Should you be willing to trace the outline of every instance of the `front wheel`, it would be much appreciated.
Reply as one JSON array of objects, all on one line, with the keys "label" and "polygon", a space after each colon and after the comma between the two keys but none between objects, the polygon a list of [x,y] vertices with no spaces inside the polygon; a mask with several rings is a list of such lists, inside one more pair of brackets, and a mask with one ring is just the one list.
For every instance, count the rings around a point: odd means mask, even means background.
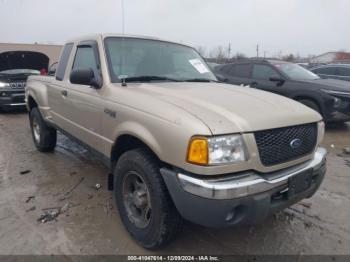
[{"label": "front wheel", "polygon": [[114,187],[116,200],[120,216],[127,230],[138,243],[144,247],[150,249],[158,248],[172,240],[175,236],[182,224],[182,219],[176,209],[172,201],[159,171],[159,167],[156,160],[148,150],[144,149],[136,149],[124,153],[119,159],[114,172]]},{"label": "front wheel", "polygon": [[37,149],[42,152],[48,152],[53,151],[56,145],[57,137],[57,133],[55,129],[47,125],[43,119],[37,107],[36,107],[31,110],[29,115],[31,131],[34,143]]}]

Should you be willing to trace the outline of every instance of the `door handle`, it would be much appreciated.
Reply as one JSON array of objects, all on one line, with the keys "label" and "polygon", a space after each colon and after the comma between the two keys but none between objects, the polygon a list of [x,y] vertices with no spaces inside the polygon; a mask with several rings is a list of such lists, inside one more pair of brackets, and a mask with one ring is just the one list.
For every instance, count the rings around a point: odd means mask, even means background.
[{"label": "door handle", "polygon": [[67,97],[68,93],[67,90],[62,90],[61,92],[62,96]]}]

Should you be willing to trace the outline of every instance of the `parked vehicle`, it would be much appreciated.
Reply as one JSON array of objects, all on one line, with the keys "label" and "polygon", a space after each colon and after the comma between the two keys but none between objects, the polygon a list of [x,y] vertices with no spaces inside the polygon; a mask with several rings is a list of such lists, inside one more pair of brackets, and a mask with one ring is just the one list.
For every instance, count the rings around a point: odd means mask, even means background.
[{"label": "parked vehicle", "polygon": [[179,230],[183,218],[207,227],[217,227],[257,223],[271,214],[315,193],[324,178],[326,150],[319,146],[324,134],[324,126],[321,116],[316,112],[295,101],[270,93],[242,87],[233,88],[219,82],[197,52],[188,46],[151,38],[114,35],[98,35],[70,41],[64,47],[55,76],[31,76],[27,82],[26,97],[33,139],[38,150],[45,152],[54,150],[56,143],[56,129],[76,139],[100,153],[109,164],[112,176],[116,201],[121,219],[129,233],[145,248],[155,248],[169,242]]},{"label": "parked vehicle", "polygon": [[318,112],[322,115],[325,122],[344,122],[350,120],[350,83],[343,81],[331,79],[322,79],[310,71],[296,64],[281,61],[269,60],[250,60],[245,62],[222,65],[215,68],[216,75],[221,79],[226,81],[231,84],[238,85],[248,85],[253,88],[259,89],[279,94],[296,100],[304,104]]},{"label": "parked vehicle", "polygon": [[326,78],[337,79],[341,80],[350,81],[350,65],[348,64],[328,64],[330,65],[325,65],[317,67],[310,69],[310,70],[322,78]]},{"label": "parked vehicle", "polygon": [[216,66],[220,65],[220,64],[213,62],[207,62],[207,65],[211,68],[209,69],[214,70]]},{"label": "parked vehicle", "polygon": [[23,51],[9,51],[0,53],[0,109],[8,110],[16,108],[21,108],[25,109],[25,105],[24,96],[26,81],[28,76],[40,74],[40,70],[47,68],[48,61],[44,59],[42,54],[39,54],[35,52]]},{"label": "parked vehicle", "polygon": [[30,75],[37,74],[41,73],[39,71],[30,69],[12,69],[0,71],[0,109],[6,110],[16,108],[21,108],[19,107],[25,108],[25,103],[24,99],[25,97],[24,93],[27,77]]}]

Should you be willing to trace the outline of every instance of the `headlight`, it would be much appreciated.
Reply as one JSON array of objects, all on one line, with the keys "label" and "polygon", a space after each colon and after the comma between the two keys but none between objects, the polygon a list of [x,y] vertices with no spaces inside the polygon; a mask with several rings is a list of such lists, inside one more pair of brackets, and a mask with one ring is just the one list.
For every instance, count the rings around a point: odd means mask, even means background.
[{"label": "headlight", "polygon": [[322,89],[320,89],[324,92],[331,95],[336,95],[341,96],[350,97],[350,92],[338,91],[332,90]]},{"label": "headlight", "polygon": [[238,135],[228,135],[226,136],[220,136],[207,138],[203,137],[195,137],[190,141],[188,153],[187,157],[187,161],[194,164],[205,165],[213,165],[228,164],[245,161],[247,160],[246,148],[243,140],[242,136]]},{"label": "headlight", "polygon": [[3,88],[10,87],[10,84],[8,83],[0,82],[0,88]]}]

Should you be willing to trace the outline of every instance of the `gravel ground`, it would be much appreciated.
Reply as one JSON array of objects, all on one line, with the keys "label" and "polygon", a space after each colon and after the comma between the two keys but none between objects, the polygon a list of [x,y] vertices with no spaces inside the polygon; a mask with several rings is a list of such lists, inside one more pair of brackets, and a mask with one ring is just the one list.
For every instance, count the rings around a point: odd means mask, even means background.
[{"label": "gravel ground", "polygon": [[[321,254],[350,254],[350,156],[338,155],[345,146],[350,146],[350,124],[331,126],[327,128],[324,145],[329,151],[326,178],[320,189],[311,199],[307,199],[269,218],[263,223],[256,226],[219,229],[210,229],[187,223],[177,239],[164,249],[152,252],[143,249],[134,242],[123,227],[116,210],[112,194],[107,188],[107,168],[87,150],[61,135],[58,140],[58,145],[54,153],[43,154],[36,150],[31,139],[27,114],[22,112],[0,114],[0,254],[164,254]],[[65,207],[66,211],[58,216],[55,220],[44,223],[37,221],[45,208]],[[95,187],[96,183],[103,185],[98,191]]]}]

